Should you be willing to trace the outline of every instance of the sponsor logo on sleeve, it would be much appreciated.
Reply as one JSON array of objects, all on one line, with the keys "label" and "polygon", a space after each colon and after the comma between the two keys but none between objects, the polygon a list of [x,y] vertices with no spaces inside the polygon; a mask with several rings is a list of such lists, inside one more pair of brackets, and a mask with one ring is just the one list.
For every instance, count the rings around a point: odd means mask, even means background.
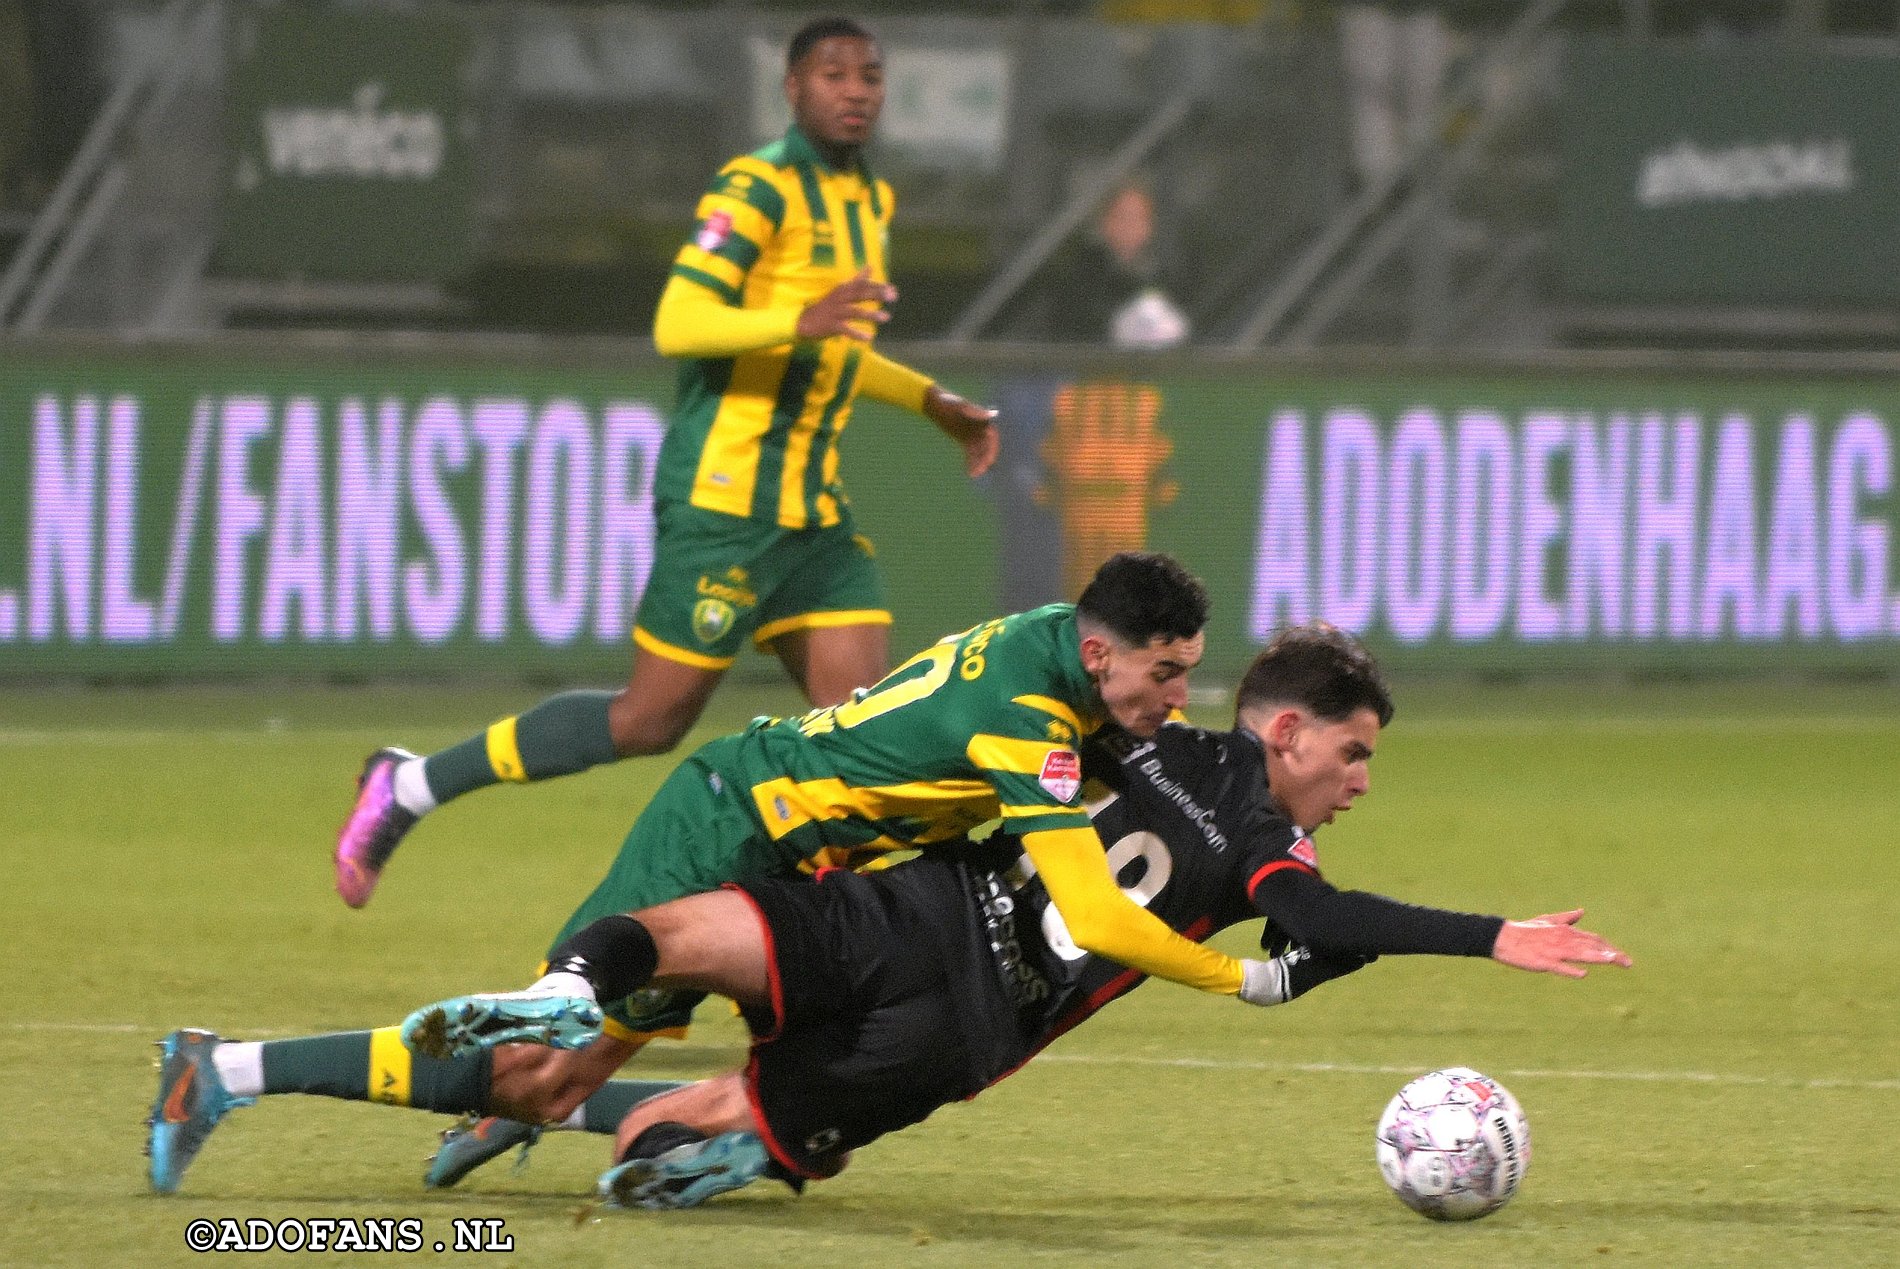
[{"label": "sponsor logo on sleeve", "polygon": [[1081,763],[1077,753],[1069,749],[1057,749],[1049,752],[1044,759],[1039,778],[1040,785],[1059,802],[1068,803],[1075,799],[1081,787]]},{"label": "sponsor logo on sleeve", "polygon": [[730,236],[733,224],[733,218],[730,212],[719,210],[709,215],[700,227],[695,237],[695,245],[707,253],[716,252]]}]

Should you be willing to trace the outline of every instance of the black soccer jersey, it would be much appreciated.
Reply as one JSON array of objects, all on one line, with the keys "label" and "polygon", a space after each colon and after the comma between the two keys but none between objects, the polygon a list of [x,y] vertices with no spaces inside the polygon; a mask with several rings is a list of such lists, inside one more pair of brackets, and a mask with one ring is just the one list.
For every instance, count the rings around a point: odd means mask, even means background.
[{"label": "black soccer jersey", "polygon": [[[1110,731],[1088,746],[1085,770],[1109,790],[1089,808],[1117,882],[1130,897],[1188,938],[1202,941],[1221,929],[1266,914],[1251,898],[1264,879],[1285,868],[1317,876],[1317,856],[1312,840],[1279,813],[1269,796],[1262,745],[1245,729],[1222,733],[1169,724],[1148,741]],[[1024,857],[1002,868],[965,867],[979,920],[990,933],[1002,905],[1010,908],[1021,951],[1014,964],[991,937],[992,955],[1017,1007],[1017,1049],[1007,1070],[1142,981],[1143,974],[1075,947]]]},{"label": "black soccer jersey", "polygon": [[[850,1149],[924,1118],[937,1105],[975,1095],[1143,979],[1140,972],[1075,947],[1018,841],[1000,832],[981,844],[944,844],[893,867],[860,875],[826,870],[815,887],[772,878],[743,885],[765,916],[780,972],[771,1010],[747,1015],[760,1039],[747,1075],[779,1161],[796,1172],[827,1150]],[[1388,952],[1487,955],[1502,919],[1407,905],[1378,895],[1336,889],[1319,876],[1313,841],[1280,814],[1269,794],[1262,743],[1246,729],[1224,734],[1171,724],[1147,742],[1110,729],[1092,736],[1083,749],[1084,770],[1101,794],[1087,805],[1118,885],[1176,932],[1196,941],[1249,918],[1268,917],[1263,944],[1298,943],[1311,953],[1289,977],[1294,994]]]},{"label": "black soccer jersey", "polygon": [[[1262,743],[1244,728],[1222,733],[1171,723],[1146,741],[1109,728],[1090,738],[1083,750],[1085,776],[1107,791],[1087,805],[1115,878],[1126,894],[1177,932],[1196,941],[1248,919],[1270,918],[1261,943],[1306,945],[1332,958],[1364,960],[1384,953],[1488,954],[1502,918],[1418,907],[1373,894],[1335,889],[1319,875],[1316,845],[1278,811],[1269,794]],[[1000,1078],[1107,1003],[1139,985],[1144,974],[1076,947],[1015,839],[1001,832],[977,846],[941,849],[873,875],[886,903],[931,949],[962,1020],[962,1047],[977,1086]]]},{"label": "black soccer jersey", "polygon": [[[1223,927],[1263,915],[1250,896],[1265,879],[1286,868],[1318,876],[1314,844],[1276,811],[1268,795],[1263,750],[1245,730],[1223,733],[1171,724],[1147,741],[1111,729],[1090,740],[1084,754],[1087,773],[1107,791],[1088,807],[1118,883],[1129,897],[1186,937],[1200,941]],[[965,1045],[980,1083],[1002,1077],[1067,1029],[1141,981],[1142,974],[1076,947],[1029,861],[1009,836],[1000,834],[959,856],[912,860],[879,875],[879,883],[903,894],[897,899],[930,930],[966,1022]],[[952,885],[962,888],[962,903],[950,900]]]},{"label": "black soccer jersey", "polygon": [[[1320,876],[1316,844],[1278,810],[1269,793],[1262,743],[1246,728],[1220,733],[1172,723],[1145,741],[1111,729],[1093,736],[1084,751],[1085,773],[1109,791],[1088,806],[1117,882],[1130,897],[1185,937],[1198,941],[1244,920],[1267,917],[1262,946],[1306,945],[1333,960],[1360,962],[1389,952],[1487,956],[1503,919],[1415,906],[1365,892],[1337,890]],[[991,1007],[993,1081],[1144,979],[1140,972],[1075,947],[1025,858],[1000,859],[1006,837],[989,854],[960,861],[978,936],[1014,1014]]]}]

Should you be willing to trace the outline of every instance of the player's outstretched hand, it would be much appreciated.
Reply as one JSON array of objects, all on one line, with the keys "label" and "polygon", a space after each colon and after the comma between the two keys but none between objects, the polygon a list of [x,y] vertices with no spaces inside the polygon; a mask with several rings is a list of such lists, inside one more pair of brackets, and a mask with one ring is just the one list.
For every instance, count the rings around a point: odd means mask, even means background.
[{"label": "player's outstretched hand", "polygon": [[1630,967],[1632,958],[1598,935],[1575,927],[1584,910],[1578,909],[1560,913],[1549,914],[1524,921],[1507,921],[1499,931],[1491,956],[1499,962],[1532,972],[1548,972],[1574,978],[1584,978],[1590,965],[1612,965]]},{"label": "player's outstretched hand", "polygon": [[972,480],[981,476],[993,465],[1000,448],[1000,436],[994,422],[998,410],[979,405],[934,384],[925,392],[924,411],[931,420],[964,448],[967,474]]},{"label": "player's outstretched hand", "polygon": [[822,339],[839,335],[862,341],[870,341],[877,326],[889,320],[890,315],[886,307],[897,299],[896,287],[871,280],[868,268],[833,288],[806,307],[801,313],[796,326],[796,333],[800,339]]}]

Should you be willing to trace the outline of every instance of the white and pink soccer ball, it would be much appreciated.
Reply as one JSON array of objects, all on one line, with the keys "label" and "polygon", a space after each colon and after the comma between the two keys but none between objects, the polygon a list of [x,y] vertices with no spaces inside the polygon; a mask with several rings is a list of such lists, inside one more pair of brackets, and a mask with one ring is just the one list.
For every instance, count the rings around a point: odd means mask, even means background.
[{"label": "white and pink soccer ball", "polygon": [[1387,1105],[1377,1127],[1376,1154],[1384,1180],[1402,1202],[1423,1215],[1441,1221],[1473,1220],[1499,1209],[1514,1195],[1532,1155],[1528,1124],[1515,1098],[1500,1084],[1470,1068],[1451,1067],[1421,1075],[1404,1086]]}]

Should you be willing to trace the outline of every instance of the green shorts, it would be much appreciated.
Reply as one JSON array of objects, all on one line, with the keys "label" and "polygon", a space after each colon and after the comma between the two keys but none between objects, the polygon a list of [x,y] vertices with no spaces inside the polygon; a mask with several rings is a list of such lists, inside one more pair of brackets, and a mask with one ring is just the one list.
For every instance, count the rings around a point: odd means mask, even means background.
[{"label": "green shorts", "polygon": [[835,526],[794,530],[670,501],[658,508],[654,563],[636,615],[634,642],[653,654],[700,668],[722,670],[733,664],[748,635],[762,651],[781,634],[816,627],[890,623],[869,540],[858,534],[848,513]]},{"label": "green shorts", "polygon": [[[717,890],[723,883],[796,872],[797,861],[771,841],[748,806],[750,786],[721,774],[719,769],[742,738],[728,735],[702,746],[666,779],[634,823],[604,879],[565,924],[549,950],[580,929],[603,917],[643,909],[685,896]],[[682,1034],[693,1010],[706,993],[646,989],[618,1001],[600,1001],[607,1018],[606,1033],[622,1039],[642,1039],[658,1033]]]}]

